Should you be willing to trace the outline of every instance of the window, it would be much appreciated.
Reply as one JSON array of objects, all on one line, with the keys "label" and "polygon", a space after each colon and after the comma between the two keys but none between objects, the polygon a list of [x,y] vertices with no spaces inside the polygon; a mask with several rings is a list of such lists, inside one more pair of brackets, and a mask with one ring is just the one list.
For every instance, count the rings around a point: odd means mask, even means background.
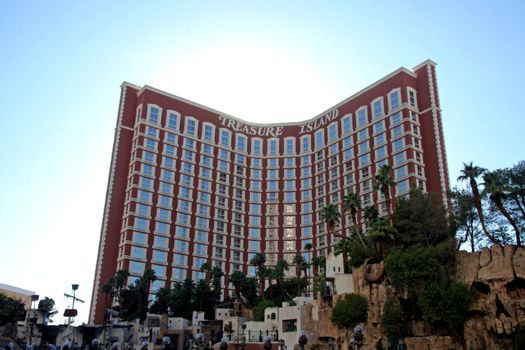
[{"label": "window", "polygon": [[396,138],[402,135],[404,131],[403,125],[400,125],[396,127],[392,130],[392,137],[395,138]]},{"label": "window", "polygon": [[391,116],[391,124],[394,125],[401,122],[402,120],[402,112],[400,111]]},{"label": "window", "polygon": [[303,136],[301,139],[301,151],[302,153],[306,153],[311,151],[310,142],[310,136]]},{"label": "window", "polygon": [[365,154],[365,155],[359,157],[359,165],[360,167],[363,166],[370,164],[370,156],[369,154]]},{"label": "window", "polygon": [[166,127],[170,129],[177,130],[178,128],[178,115],[173,112],[168,112],[168,116],[166,124]]},{"label": "window", "polygon": [[360,141],[366,139],[368,136],[368,129],[364,129],[360,131],[359,130],[358,136],[358,140]]},{"label": "window", "polygon": [[259,139],[253,139],[252,142],[252,153],[258,155],[262,154],[261,153],[261,142],[263,142]]},{"label": "window", "polygon": [[405,162],[406,160],[406,156],[405,152],[400,152],[394,156],[394,164],[400,164]]},{"label": "window", "polygon": [[196,120],[195,120],[192,118],[186,118],[186,130],[185,130],[187,134],[194,135],[195,137],[196,131]]},{"label": "window", "polygon": [[247,145],[246,144],[246,136],[242,135],[236,135],[236,149],[243,152],[246,152]]},{"label": "window", "polygon": [[143,274],[145,267],[145,263],[138,262],[136,261],[130,261],[130,273],[134,274],[139,275]]},{"label": "window", "polygon": [[383,100],[384,99],[380,98],[373,101],[372,105],[373,111],[373,115],[375,118],[379,117],[383,115]]},{"label": "window", "polygon": [[396,179],[402,178],[406,176],[407,176],[407,167],[405,166],[398,168],[395,171],[395,175]]},{"label": "window", "polygon": [[226,147],[230,147],[230,133],[228,130],[222,129],[220,131],[220,143],[221,145]]},{"label": "window", "polygon": [[404,139],[402,138],[393,142],[393,150],[394,152],[403,149],[404,145]]},{"label": "window", "polygon": [[269,154],[274,156],[278,155],[278,140],[276,139],[270,139],[269,142],[268,146],[269,148],[268,152]]},{"label": "window", "polygon": [[416,92],[416,91],[410,88],[408,88],[409,105],[412,107],[416,107],[417,109]]},{"label": "window", "polygon": [[203,136],[205,140],[212,142],[214,141],[214,128],[212,125],[208,124],[204,124]]},{"label": "window", "polygon": [[294,154],[295,146],[295,140],[291,138],[289,138],[285,140],[286,146],[286,153],[289,154]]},{"label": "window", "polygon": [[134,231],[133,234],[133,242],[139,244],[146,244],[147,236],[146,234]]},{"label": "window", "polygon": [[368,152],[370,148],[369,147],[369,142],[367,141],[364,142],[358,145],[359,152],[360,154]]},{"label": "window", "polygon": [[320,148],[324,146],[324,129],[321,130],[315,133],[315,146],[316,148]]},{"label": "window", "polygon": [[177,136],[174,134],[169,132],[165,132],[165,141],[171,143],[177,143]]},{"label": "window", "polygon": [[164,251],[154,250],[153,251],[152,261],[159,262],[166,262],[167,260],[167,252]]},{"label": "window", "polygon": [[376,150],[376,158],[377,160],[385,158],[387,155],[387,148],[388,147],[384,146],[379,148]]},{"label": "window", "polygon": [[131,246],[131,256],[132,258],[141,259],[145,259],[146,257],[146,249],[133,246],[132,248]]},{"label": "window", "polygon": [[367,116],[367,112],[366,107],[363,107],[357,111],[357,123],[360,128],[368,123]]},{"label": "window", "polygon": [[397,183],[397,191],[398,195],[400,193],[408,192],[409,187],[409,183],[408,180],[404,180]]},{"label": "window", "polygon": [[329,142],[333,142],[333,141],[337,140],[337,125],[336,123],[332,123],[328,128],[328,136]]},{"label": "window", "polygon": [[391,111],[395,110],[400,107],[400,102],[399,89],[392,91],[389,95],[389,99],[390,109]]},{"label": "window", "polygon": [[385,130],[384,123],[384,121],[381,121],[374,124],[374,133],[376,134],[381,132]]},{"label": "window", "polygon": [[386,139],[385,134],[381,134],[376,136],[375,135],[374,141],[374,145],[376,146],[381,145],[386,143]]},{"label": "window", "polygon": [[290,320],[283,320],[282,322],[282,326],[283,332],[296,332],[297,330],[297,321],[296,319],[292,319]]},{"label": "window", "polygon": [[149,109],[149,114],[148,118],[151,123],[155,123],[155,124],[159,123],[160,115],[160,111],[158,107],[150,106]]},{"label": "window", "polygon": [[352,131],[351,122],[351,114],[348,114],[344,116],[341,121],[342,124],[343,134],[348,134]]}]

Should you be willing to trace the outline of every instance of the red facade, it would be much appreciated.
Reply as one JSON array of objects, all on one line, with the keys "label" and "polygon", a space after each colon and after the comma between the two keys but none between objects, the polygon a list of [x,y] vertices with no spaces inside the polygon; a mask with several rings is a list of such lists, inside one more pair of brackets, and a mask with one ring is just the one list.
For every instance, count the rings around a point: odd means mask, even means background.
[{"label": "red facade", "polygon": [[[101,287],[120,269],[128,269],[133,276],[141,276],[144,269],[154,269],[158,278],[151,290],[190,278],[197,280],[203,277],[199,267],[205,262],[221,267],[226,276],[237,270],[253,276],[253,268],[248,264],[255,253],[264,252],[270,266],[280,259],[292,260],[297,254],[306,254],[305,245],[311,243],[313,256],[329,254],[335,241],[319,214],[326,204],[337,204],[343,213],[342,197],[350,192],[358,193],[364,205],[376,205],[382,215],[386,215],[385,197],[373,188],[373,179],[379,167],[385,164],[393,165],[397,185],[391,191],[391,198],[406,195],[411,186],[420,186],[426,191],[438,193],[447,206],[448,176],[434,62],[425,61],[412,71],[401,68],[313,119],[298,123],[258,124],[247,122],[147,86],[140,88],[127,83],[123,84],[101,234],[89,322],[102,323],[106,306]],[[353,221],[344,214],[334,234],[348,235]],[[224,292],[229,293],[226,277]]]}]

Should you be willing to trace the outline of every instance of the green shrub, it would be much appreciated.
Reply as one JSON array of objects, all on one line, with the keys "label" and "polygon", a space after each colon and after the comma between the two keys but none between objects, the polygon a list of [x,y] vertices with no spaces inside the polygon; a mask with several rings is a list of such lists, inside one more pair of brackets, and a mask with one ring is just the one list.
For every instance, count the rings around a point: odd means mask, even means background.
[{"label": "green shrub", "polygon": [[368,244],[364,247],[359,241],[355,241],[351,243],[349,254],[350,258],[350,263],[352,267],[358,267],[362,265],[365,261],[365,260],[369,258],[374,257],[375,251],[372,245]]},{"label": "green shrub", "polygon": [[424,288],[425,284],[434,281],[438,281],[445,277],[444,269],[437,256],[434,250],[430,248],[424,248],[419,246],[415,246],[404,250],[397,249],[390,252],[385,261],[385,269],[388,277],[397,291],[401,293],[407,292],[411,295],[418,295]]},{"label": "green shrub", "polygon": [[404,320],[402,311],[398,301],[393,298],[388,298],[385,303],[383,313],[381,326],[383,331],[389,339],[396,339],[404,333]]},{"label": "green shrub", "polygon": [[252,308],[253,316],[253,320],[256,321],[264,321],[264,313],[266,308],[271,307],[275,307],[276,305],[270,300],[264,300],[260,302],[257,305]]},{"label": "green shrub", "polygon": [[368,309],[368,302],[366,298],[362,296],[354,294],[348,294],[346,298],[337,302],[332,311],[331,321],[339,327],[342,328],[353,328],[359,323],[366,321]]},{"label": "green shrub", "polygon": [[440,282],[435,282],[427,285],[419,299],[419,306],[422,312],[422,316],[426,321],[435,326],[441,326],[450,332],[457,335],[462,334],[464,325],[467,318],[467,312],[473,300],[473,294],[467,285],[455,282],[446,283]]}]

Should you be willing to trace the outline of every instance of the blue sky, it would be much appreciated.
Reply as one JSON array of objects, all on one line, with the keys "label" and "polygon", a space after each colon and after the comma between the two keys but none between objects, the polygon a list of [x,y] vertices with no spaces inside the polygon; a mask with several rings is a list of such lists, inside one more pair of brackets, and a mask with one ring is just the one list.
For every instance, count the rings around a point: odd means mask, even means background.
[{"label": "blue sky", "polygon": [[509,166],[524,158],[522,135],[525,127],[521,103],[525,101],[524,74],[525,1],[442,1],[429,3],[420,1],[262,1],[258,2],[212,1],[73,1],[28,2],[7,0],[0,5],[0,131],[0,215],[2,244],[0,282],[24,288],[55,299],[61,314],[67,302],[63,297],[73,283],[81,284],[77,295],[87,301],[79,310],[79,323],[87,319],[121,84],[125,80],[138,85],[147,84],[249,121],[260,122],[297,121],[311,118],[401,66],[411,68],[428,58],[436,62],[450,177],[455,181],[463,162],[472,162],[490,169]]}]

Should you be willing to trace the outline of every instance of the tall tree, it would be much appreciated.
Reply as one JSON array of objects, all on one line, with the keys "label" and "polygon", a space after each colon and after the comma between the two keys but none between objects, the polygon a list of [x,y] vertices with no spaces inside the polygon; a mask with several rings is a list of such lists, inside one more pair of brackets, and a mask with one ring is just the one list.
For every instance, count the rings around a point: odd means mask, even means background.
[{"label": "tall tree", "polygon": [[331,244],[331,240],[334,234],[334,232],[335,226],[339,224],[341,215],[337,206],[333,204],[329,204],[322,209],[321,214],[321,219],[326,222],[328,229],[328,236],[330,241],[328,243],[330,247]]},{"label": "tall tree", "polygon": [[222,270],[219,266],[213,266],[211,269],[210,276],[211,274],[211,280],[212,288],[214,295],[214,303],[218,303],[220,301],[221,297],[221,279],[223,275],[224,277],[224,273]]},{"label": "tall tree", "polygon": [[252,259],[250,261],[250,265],[254,266],[256,269],[256,274],[259,280],[259,295],[264,301],[264,287],[266,271],[266,265],[265,267],[266,260],[266,256],[262,253],[256,253]]},{"label": "tall tree", "polygon": [[229,282],[233,284],[235,292],[236,298],[242,302],[243,303],[241,296],[241,284],[245,282],[246,278],[245,274],[239,271],[234,271],[229,277]]},{"label": "tall tree", "polygon": [[482,233],[479,227],[479,222],[472,194],[469,191],[455,188],[455,189],[451,191],[450,195],[452,206],[452,221],[455,227],[457,238],[458,250],[463,243],[468,243],[472,252],[475,251],[476,244],[479,240],[479,235]]},{"label": "tall tree", "polygon": [[387,209],[387,215],[390,219],[391,215],[391,189],[396,183],[394,179],[392,166],[386,164],[380,167],[378,174],[375,177],[374,190],[380,190],[384,196]]},{"label": "tall tree", "polygon": [[509,198],[515,206],[517,212],[521,213],[521,219],[525,224],[525,161],[520,161],[510,169],[507,172],[508,180],[510,189]]},{"label": "tall tree", "polygon": [[389,221],[382,218],[377,218],[373,223],[369,234],[376,246],[376,250],[381,257],[385,259],[387,252],[387,246],[395,241],[396,230]]},{"label": "tall tree", "polygon": [[295,266],[296,277],[297,285],[297,295],[301,295],[301,276],[303,264],[306,262],[303,256],[301,255],[295,255],[293,259],[293,263]]},{"label": "tall tree", "polygon": [[486,171],[486,169],[476,166],[475,167],[471,161],[470,164],[463,163],[464,167],[461,171],[461,175],[456,179],[459,181],[469,181],[470,187],[472,191],[474,201],[480,223],[485,234],[493,244],[499,243],[497,239],[490,233],[487,227],[484,216],[481,201],[481,196],[478,187],[477,183],[476,178],[483,175]]},{"label": "tall tree", "polygon": [[146,320],[149,303],[150,287],[152,282],[156,280],[156,275],[154,270],[148,269],[144,271],[142,278],[137,280],[136,285],[140,295],[139,304],[139,316],[141,321]]},{"label": "tall tree", "polygon": [[345,212],[349,212],[352,220],[353,226],[352,233],[353,231],[353,237],[357,237],[360,243],[365,247],[365,243],[359,227],[357,223],[357,215],[358,211],[362,209],[361,205],[361,201],[359,195],[353,192],[349,192],[343,199],[343,207]]},{"label": "tall tree", "polygon": [[497,172],[486,172],[483,176],[484,184],[484,188],[481,195],[488,195],[490,199],[496,206],[501,213],[509,222],[515,231],[516,238],[516,242],[517,246],[521,246],[521,242],[520,231],[516,222],[508,212],[503,204],[503,200],[505,196],[505,192],[510,191],[510,187],[504,181],[502,176]]},{"label": "tall tree", "polygon": [[58,312],[55,308],[55,302],[53,299],[46,296],[45,298],[39,301],[37,309],[43,314],[45,324],[49,323],[53,323],[52,317],[58,313]]},{"label": "tall tree", "polygon": [[350,239],[343,237],[342,236],[335,246],[335,248],[334,252],[336,256],[342,254],[343,262],[343,269],[344,273],[349,273],[349,260],[348,256],[351,249],[351,243]]}]

